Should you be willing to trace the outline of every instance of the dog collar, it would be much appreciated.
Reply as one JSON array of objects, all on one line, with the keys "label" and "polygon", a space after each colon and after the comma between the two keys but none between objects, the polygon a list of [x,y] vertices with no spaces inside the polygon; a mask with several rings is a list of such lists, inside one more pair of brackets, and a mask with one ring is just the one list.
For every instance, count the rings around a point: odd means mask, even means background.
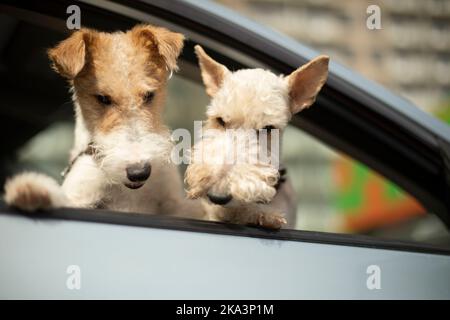
[{"label": "dog collar", "polygon": [[278,180],[277,184],[275,185],[275,189],[278,191],[281,186],[281,184],[285,182],[286,180],[287,169],[285,167],[281,167],[279,170],[280,178]]},{"label": "dog collar", "polygon": [[72,168],[75,163],[81,156],[86,155],[92,155],[95,153],[95,149],[92,142],[90,143],[89,143],[86,149],[77,154],[77,156],[71,160],[67,167],[65,167],[61,174],[62,177],[65,178]]}]

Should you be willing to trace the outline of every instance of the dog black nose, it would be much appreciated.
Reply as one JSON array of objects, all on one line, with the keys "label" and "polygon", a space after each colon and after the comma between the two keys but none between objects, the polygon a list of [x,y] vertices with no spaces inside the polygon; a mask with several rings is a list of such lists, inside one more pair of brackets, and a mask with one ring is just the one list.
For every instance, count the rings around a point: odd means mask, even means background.
[{"label": "dog black nose", "polygon": [[208,193],[207,196],[212,203],[219,205],[224,205],[231,201],[232,200],[232,196],[231,195],[219,196]]},{"label": "dog black nose", "polygon": [[151,173],[151,165],[147,163],[145,164],[135,164],[130,166],[126,168],[127,178],[132,182],[139,182],[146,181],[149,177]]}]

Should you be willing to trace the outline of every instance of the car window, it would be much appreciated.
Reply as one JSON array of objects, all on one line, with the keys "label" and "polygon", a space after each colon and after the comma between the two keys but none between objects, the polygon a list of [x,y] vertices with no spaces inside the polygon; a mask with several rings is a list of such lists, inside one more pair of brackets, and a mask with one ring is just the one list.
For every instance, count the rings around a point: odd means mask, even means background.
[{"label": "car window", "polygon": [[[428,242],[448,246],[450,242],[448,233],[440,220],[423,208],[419,202],[391,182],[357,161],[335,150],[292,125],[285,131],[283,147],[283,159],[298,197],[296,229],[342,233],[368,234],[381,237]],[[59,32],[2,14],[0,19],[1,51],[1,78],[10,80],[0,89],[2,97],[1,107],[2,136],[6,137],[1,155],[1,184],[9,175],[24,170],[33,170],[46,173],[62,181],[61,172],[67,164],[68,154],[73,141],[73,111],[67,87],[63,80],[50,69],[45,50],[65,37]],[[209,100],[201,83],[184,77],[182,72],[170,80],[165,117],[171,129],[186,128],[192,132],[194,120],[202,120]],[[26,45],[28,50],[24,53],[22,48]]]},{"label": "car window", "polygon": [[[419,202],[396,185],[355,160],[332,149],[313,137],[293,126],[288,126],[283,138],[283,160],[288,170],[288,175],[297,194],[297,220],[296,229],[339,233],[367,234],[381,237],[444,244],[448,243],[448,234],[446,228],[434,215],[427,212]],[[34,136],[22,147],[17,150],[16,167],[41,171],[60,179],[60,173],[67,164],[67,157],[73,138],[73,123],[67,120],[52,124]],[[186,128],[193,134],[193,122],[204,119],[204,112],[209,100],[202,85],[191,80],[175,75],[170,82],[165,117],[171,129]],[[179,167],[183,173],[185,167]]]},{"label": "car window", "polygon": [[[283,136],[282,160],[288,170],[288,175],[297,194],[297,220],[296,229],[328,232],[365,234],[382,237],[450,245],[448,232],[443,224],[435,215],[431,214],[412,196],[390,181],[356,160],[331,148],[312,136],[293,126],[289,126]],[[204,113],[209,100],[202,85],[176,75],[170,82],[166,118],[172,128],[188,128],[193,135],[193,121],[205,119]]]},{"label": "car window", "polygon": [[294,127],[290,127],[285,133],[283,155],[298,197],[297,224],[298,229],[330,232],[367,234],[375,236],[435,243],[449,244],[448,231],[441,221],[433,214],[429,213],[417,200],[392,182],[358,161],[327,146],[313,137]]},{"label": "car window", "polygon": [[[249,18],[265,26],[270,27],[299,41],[315,49],[321,53],[330,55],[331,59],[347,66],[368,78],[381,84],[412,101],[421,109],[445,122],[450,124],[450,41],[448,36],[450,28],[450,6],[448,1],[340,1],[326,0],[320,1],[300,0],[296,1],[236,0],[216,0],[215,2],[224,5]],[[374,19],[378,20],[376,25]]]}]

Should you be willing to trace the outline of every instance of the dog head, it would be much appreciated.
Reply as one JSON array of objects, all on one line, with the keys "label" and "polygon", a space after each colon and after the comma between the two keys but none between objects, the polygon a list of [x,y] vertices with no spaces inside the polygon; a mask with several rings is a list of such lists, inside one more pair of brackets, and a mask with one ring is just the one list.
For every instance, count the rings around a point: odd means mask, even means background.
[{"label": "dog head", "polygon": [[[207,118],[203,130],[214,129],[215,133],[209,135],[194,146],[192,161],[186,172],[186,182],[189,187],[188,195],[193,198],[200,197],[208,197],[214,204],[229,205],[253,202],[269,203],[276,193],[275,187],[279,177],[277,167],[270,163],[258,161],[250,162],[221,163],[216,161],[211,164],[211,159],[225,159],[229,151],[229,144],[233,145],[237,140],[224,139],[224,132],[230,129],[255,131],[254,137],[258,137],[261,132],[267,134],[267,142],[264,148],[269,148],[268,153],[273,152],[270,148],[270,141],[274,139],[280,144],[281,134],[292,116],[313,104],[328,75],[328,67],[329,57],[319,56],[296,70],[288,76],[278,76],[269,71],[260,69],[246,69],[232,72],[206,54],[199,45],[194,48],[198,57],[203,81],[211,101],[207,109]],[[255,143],[248,144],[244,152],[257,153],[261,152],[261,139]],[[207,154],[206,161],[204,157],[195,157],[196,153]]]},{"label": "dog head", "polygon": [[53,68],[70,82],[77,113],[77,121],[82,122],[82,128],[86,133],[95,150],[95,158],[104,170],[113,183],[122,183],[131,188],[137,188],[143,185],[150,175],[153,160],[168,157],[171,146],[169,132],[162,122],[162,115],[166,92],[166,85],[172,71],[176,70],[178,54],[182,51],[184,36],[162,28],[149,25],[139,25],[126,32],[105,33],[89,29],[80,29],[48,52]]}]

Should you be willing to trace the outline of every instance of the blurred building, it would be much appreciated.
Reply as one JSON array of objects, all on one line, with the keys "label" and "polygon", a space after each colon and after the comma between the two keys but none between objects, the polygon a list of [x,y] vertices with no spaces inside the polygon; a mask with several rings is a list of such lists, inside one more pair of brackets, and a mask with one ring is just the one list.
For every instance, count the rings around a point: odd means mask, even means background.
[{"label": "blurred building", "polygon": [[[378,82],[410,99],[421,108],[432,113],[439,113],[447,105],[445,101],[449,98],[450,88],[450,0],[348,0],[344,1],[324,0],[219,0],[218,2],[229,7],[262,24],[273,28],[316,49],[322,53],[329,54],[333,60],[343,63],[367,77]],[[366,26],[366,21],[369,15],[366,11],[369,5],[378,5],[381,10],[381,30],[369,30]]]}]

